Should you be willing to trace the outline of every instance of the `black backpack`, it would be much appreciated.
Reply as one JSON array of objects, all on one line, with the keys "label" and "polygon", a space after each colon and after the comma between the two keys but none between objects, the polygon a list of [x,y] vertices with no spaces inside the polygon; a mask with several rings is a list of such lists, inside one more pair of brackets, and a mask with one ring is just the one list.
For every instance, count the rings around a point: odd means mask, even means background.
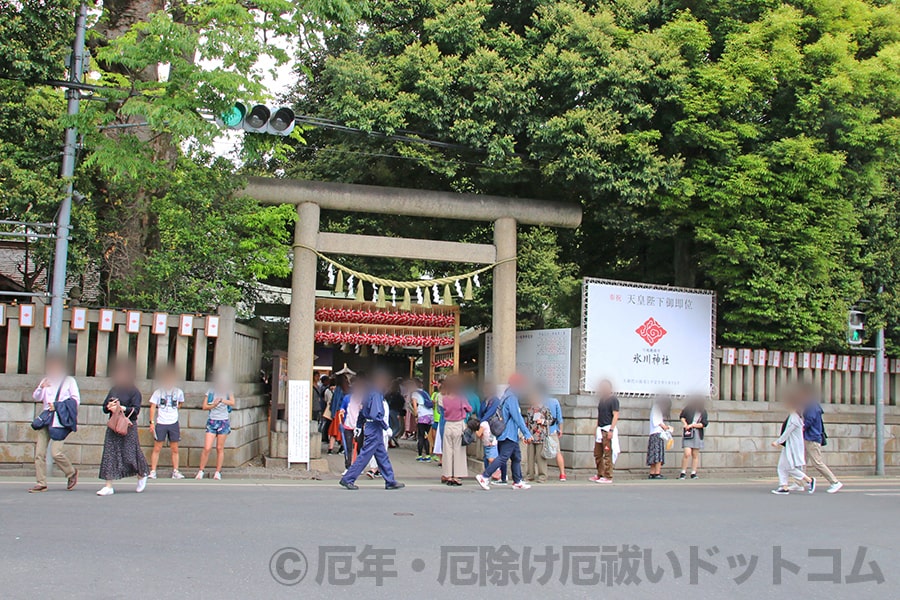
[{"label": "black backpack", "polygon": [[500,436],[503,432],[505,430],[506,424],[503,414],[503,410],[506,400],[504,399],[497,408],[493,415],[488,420],[490,431],[496,437]]}]

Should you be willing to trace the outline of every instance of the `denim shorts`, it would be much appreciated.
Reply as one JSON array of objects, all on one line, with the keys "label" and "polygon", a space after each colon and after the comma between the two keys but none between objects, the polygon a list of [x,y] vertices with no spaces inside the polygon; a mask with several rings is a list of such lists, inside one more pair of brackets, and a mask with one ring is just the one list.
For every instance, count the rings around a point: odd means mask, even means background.
[{"label": "denim shorts", "polygon": [[495,444],[494,446],[484,446],[484,460],[490,460],[499,457],[498,448]]},{"label": "denim shorts", "polygon": [[223,435],[229,434],[231,430],[230,425],[230,420],[226,419],[222,420],[218,420],[208,419],[206,426],[206,432],[210,434]]}]

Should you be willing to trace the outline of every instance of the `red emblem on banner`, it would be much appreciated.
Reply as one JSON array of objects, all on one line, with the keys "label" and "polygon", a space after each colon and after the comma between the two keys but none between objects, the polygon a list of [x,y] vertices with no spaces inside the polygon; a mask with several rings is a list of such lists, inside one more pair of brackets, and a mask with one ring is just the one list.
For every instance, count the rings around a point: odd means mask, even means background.
[{"label": "red emblem on banner", "polygon": [[651,317],[646,320],[640,327],[635,330],[638,335],[652,347],[668,333],[655,319]]}]

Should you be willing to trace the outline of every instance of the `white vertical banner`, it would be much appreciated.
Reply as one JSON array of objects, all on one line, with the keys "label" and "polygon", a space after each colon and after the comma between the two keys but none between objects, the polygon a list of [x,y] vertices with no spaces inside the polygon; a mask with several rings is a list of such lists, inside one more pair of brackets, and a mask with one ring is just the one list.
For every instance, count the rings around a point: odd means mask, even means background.
[{"label": "white vertical banner", "polygon": [[295,463],[309,463],[310,453],[310,422],[311,382],[307,380],[288,380],[288,404],[287,408],[288,430],[288,464]]},{"label": "white vertical banner", "polygon": [[0,304],[0,326],[5,325],[6,323],[6,305],[4,304]]},{"label": "white vertical banner", "polygon": [[44,328],[50,328],[51,312],[51,306],[47,304],[44,308]]},{"label": "white vertical banner", "polygon": [[193,336],[193,315],[181,315],[179,323],[179,336]]},{"label": "white vertical banner", "polygon": [[20,327],[33,327],[35,318],[35,304],[23,304],[19,306],[19,323]]},{"label": "white vertical banner", "polygon": [[70,325],[71,329],[75,331],[82,331],[87,329],[87,309],[82,307],[76,307],[72,309],[72,315]]},{"label": "white vertical banner", "polygon": [[134,334],[139,333],[141,328],[141,312],[137,311],[127,311],[127,318],[126,329],[127,333]]},{"label": "white vertical banner", "polygon": [[155,335],[163,335],[168,333],[168,317],[167,313],[156,312],[153,316],[153,322],[151,332]]},{"label": "white vertical banner", "polygon": [[104,332],[111,332],[115,330],[114,317],[114,313],[113,309],[101,309],[99,312],[99,331]]},{"label": "white vertical banner", "polygon": [[206,327],[205,332],[207,337],[212,338],[217,338],[219,329],[219,317],[214,315],[206,316]]}]

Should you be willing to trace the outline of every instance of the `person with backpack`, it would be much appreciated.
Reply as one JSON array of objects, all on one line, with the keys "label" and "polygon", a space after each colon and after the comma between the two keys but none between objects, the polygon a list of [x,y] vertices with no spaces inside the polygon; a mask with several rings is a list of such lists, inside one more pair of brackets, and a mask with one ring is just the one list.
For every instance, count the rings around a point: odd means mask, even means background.
[{"label": "person with backpack", "polygon": [[179,408],[185,401],[184,393],[177,385],[178,377],[174,366],[168,364],[159,372],[160,387],[155,390],[151,396],[150,401],[149,422],[154,444],[151,454],[149,479],[157,480],[157,467],[159,458],[164,442],[168,440],[170,446],[173,470],[171,475],[172,479],[184,479],[184,475],[179,470],[179,449],[180,435]]},{"label": "person with backpack", "polygon": [[226,438],[231,433],[230,420],[230,413],[235,405],[235,398],[227,379],[222,374],[218,374],[215,379],[213,388],[208,391],[202,403],[201,409],[209,411],[206,427],[206,432],[203,450],[201,452],[199,467],[195,479],[200,480],[204,478],[204,472],[214,441],[216,444],[216,469],[213,476],[213,480],[221,480],[221,472],[224,460],[224,454]]},{"label": "person with backpack", "polygon": [[526,445],[533,442],[532,435],[524,421],[519,402],[519,395],[524,387],[524,380],[521,375],[515,374],[510,378],[508,387],[500,401],[500,405],[491,417],[489,421],[491,432],[498,437],[498,459],[488,465],[484,472],[476,476],[477,483],[485,490],[489,490],[492,475],[507,461],[512,461],[513,489],[529,489],[531,486],[523,481],[521,465],[521,451],[519,445],[519,434],[523,434]]},{"label": "person with backpack", "polygon": [[411,395],[415,402],[415,411],[417,418],[417,462],[426,462],[430,461],[430,449],[429,436],[432,428],[433,420],[433,402],[427,392],[423,389],[421,380],[414,380],[415,389]]},{"label": "person with backpack", "polygon": [[805,398],[805,408],[803,414],[803,433],[806,457],[809,464],[813,466],[826,478],[830,485],[825,492],[832,494],[840,490],[843,486],[823,460],[822,455],[822,447],[827,444],[827,437],[825,433],[823,419],[823,410],[821,404],[818,400],[816,392],[811,386],[803,386],[801,392]]},{"label": "person with backpack", "polygon": [[[484,468],[486,469],[490,463],[498,458],[497,439],[491,432],[489,420],[496,412],[500,405],[500,399],[496,394],[497,386],[487,380],[483,385],[482,395],[483,399],[478,417],[480,422],[479,429],[479,436],[482,440],[483,445],[487,445],[490,440],[492,448],[485,447]],[[499,466],[498,470],[494,472],[492,485],[507,485],[507,469],[508,463],[504,463]],[[486,435],[491,436],[486,439]]]},{"label": "person with backpack", "polygon": [[[70,432],[76,430],[77,410],[80,400],[80,393],[75,378],[67,375],[65,360],[60,354],[49,354],[46,359],[46,375],[40,382],[33,394],[34,401],[42,403],[43,410],[40,417],[31,426],[36,430],[35,459],[36,485],[29,489],[29,493],[39,493],[47,491],[46,457],[48,446],[53,460],[67,478],[66,490],[72,490],[78,482],[78,471],[64,452],[64,440]],[[39,427],[34,426],[40,420]]]}]

